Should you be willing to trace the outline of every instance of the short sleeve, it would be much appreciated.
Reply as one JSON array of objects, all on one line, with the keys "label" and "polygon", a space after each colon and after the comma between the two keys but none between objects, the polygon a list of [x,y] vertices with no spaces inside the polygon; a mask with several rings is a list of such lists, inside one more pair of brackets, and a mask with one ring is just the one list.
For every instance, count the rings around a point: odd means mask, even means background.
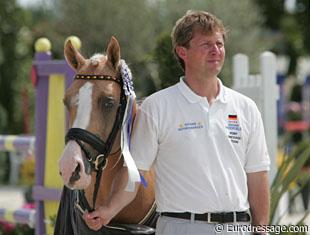
[{"label": "short sleeve", "polygon": [[253,101],[252,115],[251,120],[250,135],[246,151],[246,158],[245,171],[248,173],[263,171],[268,171],[270,166],[270,160],[266,143],[264,130],[263,123],[260,112]]},{"label": "short sleeve", "polygon": [[139,108],[137,112],[133,128],[130,149],[133,158],[139,170],[143,170],[148,171],[151,167],[156,157],[158,149],[158,138],[157,115],[155,106],[152,102],[152,100],[146,99]]}]

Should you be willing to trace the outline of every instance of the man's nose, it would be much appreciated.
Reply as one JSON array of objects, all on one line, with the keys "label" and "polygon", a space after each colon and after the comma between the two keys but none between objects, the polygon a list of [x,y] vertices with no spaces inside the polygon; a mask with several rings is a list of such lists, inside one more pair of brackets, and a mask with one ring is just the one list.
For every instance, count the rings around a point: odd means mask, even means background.
[{"label": "man's nose", "polygon": [[220,52],[220,48],[217,44],[213,44],[211,45],[210,46],[210,52],[214,53],[215,54],[219,54]]}]

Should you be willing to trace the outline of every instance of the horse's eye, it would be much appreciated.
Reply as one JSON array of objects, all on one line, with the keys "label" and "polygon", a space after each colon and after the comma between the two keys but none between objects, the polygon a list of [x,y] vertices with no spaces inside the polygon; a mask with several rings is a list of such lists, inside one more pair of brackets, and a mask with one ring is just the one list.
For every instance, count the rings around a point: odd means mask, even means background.
[{"label": "horse's eye", "polygon": [[103,97],[105,98],[101,98],[99,104],[100,102],[100,104],[104,110],[109,110],[113,109],[115,105],[115,101],[114,98],[108,97]]},{"label": "horse's eye", "polygon": [[107,107],[108,109],[113,108],[115,103],[114,100],[111,100],[109,101],[104,104],[106,109]]}]

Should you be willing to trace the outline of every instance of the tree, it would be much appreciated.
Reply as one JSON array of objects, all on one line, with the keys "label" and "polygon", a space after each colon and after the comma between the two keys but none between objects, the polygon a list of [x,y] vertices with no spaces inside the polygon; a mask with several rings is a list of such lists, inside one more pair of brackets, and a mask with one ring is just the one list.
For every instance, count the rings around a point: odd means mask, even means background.
[{"label": "tree", "polygon": [[0,3],[0,16],[1,20],[0,35],[0,115],[0,133],[20,133],[22,130],[22,113],[20,112],[21,108],[17,106],[20,96],[20,92],[21,84],[25,84],[28,74],[26,76],[25,66],[29,65],[30,60],[29,59],[29,49],[26,39],[28,37],[26,24],[29,18],[24,10],[18,7],[15,0],[2,0]]},{"label": "tree", "polygon": [[273,35],[275,35],[274,39],[274,43],[272,49],[275,53],[288,55],[290,58],[290,65],[288,73],[293,74],[295,73],[296,65],[296,61],[299,56],[304,55],[309,55],[310,51],[310,28],[306,26],[310,24],[310,0],[296,0],[294,9],[290,10],[285,10],[285,0],[278,0],[274,1],[264,0],[255,0],[258,4],[265,19],[264,25],[270,30]]},{"label": "tree", "polygon": [[[267,49],[269,40],[263,37],[261,26],[262,20],[254,0],[241,0],[237,1],[219,0],[158,0],[154,1],[148,0],[136,0],[134,4],[130,1],[118,0],[112,1],[104,0],[100,1],[92,0],[59,0],[54,3],[51,17],[44,23],[40,23],[41,27],[37,27],[36,35],[47,36],[53,44],[53,53],[59,58],[63,58],[63,44],[66,37],[73,35],[80,37],[83,44],[81,51],[88,56],[96,52],[102,52],[112,35],[116,36],[120,43],[123,58],[127,61],[134,72],[135,82],[138,86],[138,94],[143,97],[154,91],[154,82],[157,90],[165,86],[166,77],[162,77],[161,67],[163,63],[169,63],[173,61],[171,56],[164,58],[164,50],[169,53],[169,48],[165,49],[160,47],[169,45],[168,38],[158,39],[159,35],[169,35],[176,20],[189,9],[197,9],[206,10],[220,17],[229,28],[228,40],[226,49],[227,59],[221,77],[226,85],[231,85],[231,57],[237,53],[244,53],[250,56],[251,64],[256,64],[259,53]],[[252,66],[252,72],[258,72],[258,66]],[[163,51],[154,52],[156,48]],[[157,46],[157,42],[163,44]],[[161,83],[160,78],[165,79]],[[177,71],[176,80],[179,73]],[[50,26],[46,25],[47,21]]]},{"label": "tree", "polygon": [[134,4],[130,1],[115,0],[115,1],[104,0],[100,1],[92,0],[73,0],[71,1],[59,0],[54,9],[54,17],[51,18],[52,24],[52,29],[48,36],[53,44],[53,53],[62,58],[63,52],[63,45],[65,38],[71,35],[75,35],[79,37],[83,44],[81,50],[88,57],[95,53],[105,53],[105,49],[111,37],[114,36],[118,39],[121,47],[121,56],[127,62],[134,73],[134,78],[139,87],[138,94],[144,96],[154,91],[149,69],[146,63],[148,59],[148,52],[152,50],[156,33],[153,28],[155,12],[150,7],[149,2],[144,0],[136,0]]},{"label": "tree", "polygon": [[158,38],[154,52],[154,62],[158,64],[158,79],[157,84],[158,88],[162,89],[172,85],[178,82],[179,81],[179,77],[183,74],[183,72],[181,68],[177,63],[172,53],[172,49],[171,38],[169,34],[165,33],[158,37]]}]

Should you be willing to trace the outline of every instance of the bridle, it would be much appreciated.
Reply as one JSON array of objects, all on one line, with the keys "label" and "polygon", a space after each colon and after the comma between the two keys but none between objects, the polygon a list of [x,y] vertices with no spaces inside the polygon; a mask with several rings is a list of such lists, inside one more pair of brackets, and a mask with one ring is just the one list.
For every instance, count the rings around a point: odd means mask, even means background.
[{"label": "bridle", "polygon": [[[86,158],[91,166],[92,170],[96,171],[96,179],[93,196],[93,209],[88,208],[88,210],[93,210],[95,207],[95,203],[98,191],[103,170],[107,162],[107,158],[111,155],[111,150],[116,138],[118,132],[121,128],[127,103],[126,96],[122,88],[123,86],[123,82],[121,78],[117,77],[113,77],[109,75],[87,75],[77,74],[73,79],[90,80],[106,80],[115,82],[121,86],[120,102],[117,111],[115,120],[111,131],[106,141],[104,141],[96,135],[84,129],[78,128],[70,128],[67,133],[65,139],[66,143],[71,140],[76,141],[81,148],[84,153]],[[92,156],[85,146],[84,142],[86,143],[98,152],[98,156]],[[83,204],[88,205],[87,201],[85,197],[84,194],[84,190],[82,190],[82,201],[86,200]]]}]

